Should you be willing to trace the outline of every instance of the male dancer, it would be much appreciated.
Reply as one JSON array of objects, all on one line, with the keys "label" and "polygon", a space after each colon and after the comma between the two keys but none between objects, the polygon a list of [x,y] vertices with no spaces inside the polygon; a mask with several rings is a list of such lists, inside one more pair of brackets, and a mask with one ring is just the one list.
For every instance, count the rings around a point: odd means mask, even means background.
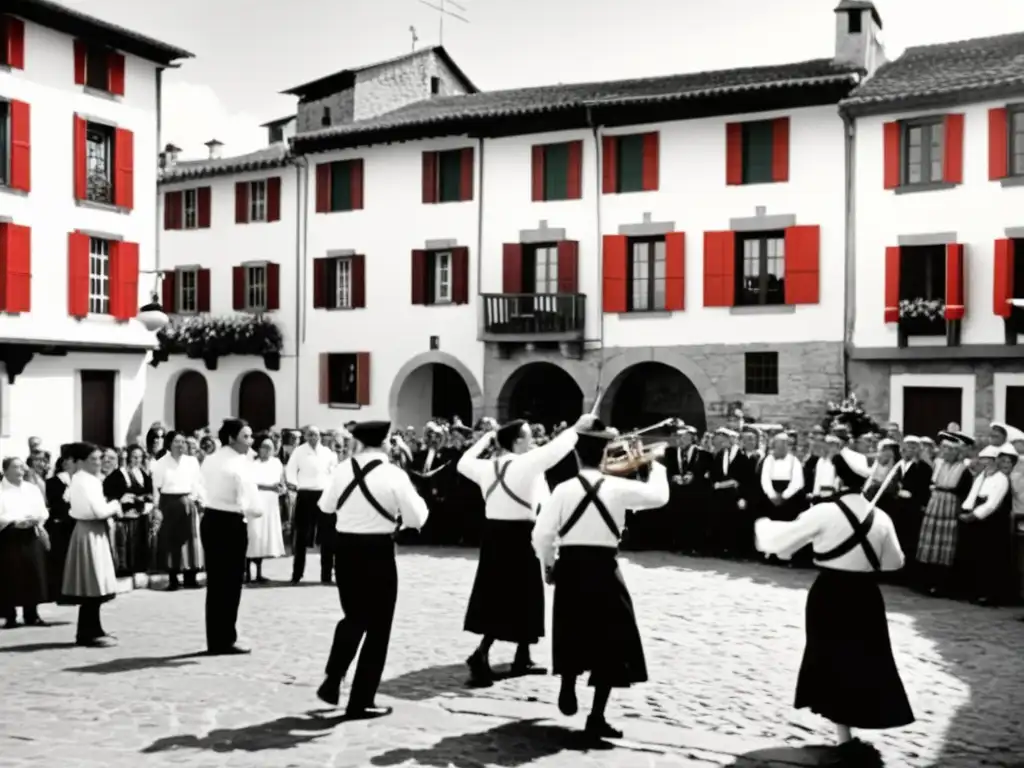
[{"label": "male dancer", "polygon": [[304,576],[307,549],[317,537],[320,546],[321,582],[329,585],[331,580],[333,520],[320,514],[317,504],[337,463],[335,451],[322,444],[320,430],[314,426],[307,426],[304,431],[305,442],[294,449],[286,464],[285,473],[289,488],[296,491],[293,543],[294,553],[291,583],[298,584]]},{"label": "male dancer", "polygon": [[357,444],[356,454],[339,465],[319,502],[319,509],[326,515],[337,515],[337,531],[335,555],[335,575],[343,616],[337,624],[323,682],[317,692],[319,699],[333,706],[339,703],[341,684],[358,650],[359,657],[347,704],[346,716],[354,720],[389,715],[392,708],[375,706],[375,698],[386,661],[398,589],[394,536],[398,527],[421,528],[428,518],[428,510],[405,471],[389,463],[387,442],[390,422],[375,421],[352,425],[349,430]]},{"label": "male dancer", "polygon": [[[488,656],[495,639],[515,643],[518,647],[510,674],[518,675],[536,671],[530,656],[530,647],[544,635],[544,590],[540,567],[530,542],[537,505],[549,494],[544,475],[572,450],[576,443],[576,428],[568,429],[543,446],[534,447],[532,430],[527,422],[518,420],[486,434],[464,453],[457,465],[458,472],[476,483],[483,492],[486,514],[477,571],[465,619],[464,630],[483,636],[479,645],[467,661],[474,684],[486,684],[494,679]],[[496,447],[496,457],[491,461],[478,458],[488,447]],[[584,414],[575,427],[589,424],[594,417]]]}]

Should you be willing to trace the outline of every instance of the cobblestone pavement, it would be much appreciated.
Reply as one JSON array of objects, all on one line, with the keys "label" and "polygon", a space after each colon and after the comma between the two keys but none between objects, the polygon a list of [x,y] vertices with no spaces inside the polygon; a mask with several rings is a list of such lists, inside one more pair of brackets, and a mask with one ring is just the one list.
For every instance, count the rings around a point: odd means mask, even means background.
[{"label": "cobblestone pavement", "polygon": [[[205,658],[187,656],[203,648],[202,591],[159,593],[140,589],[104,607],[104,625],[121,639],[118,648],[92,650],[73,647],[74,609],[46,606],[42,613],[62,625],[0,632],[0,766],[61,766],[109,768],[183,765],[196,767],[423,766],[720,766],[824,765],[824,753],[806,747],[830,740],[830,726],[811,714],[791,709],[793,689],[802,647],[802,610],[811,573],[754,565],[653,554],[628,555],[623,569],[637,606],[653,681],[614,695],[609,718],[625,730],[627,741],[588,751],[575,732],[583,718],[561,719],[554,706],[557,682],[546,675],[503,681],[488,689],[466,689],[463,662],[474,641],[460,629],[475,566],[475,553],[412,549],[400,555],[401,591],[391,651],[379,702],[396,706],[392,718],[342,724],[334,711],[318,709],[314,695],[339,609],[335,590],[315,584],[250,588],[244,593],[240,627],[255,650],[249,657]],[[927,599],[895,587],[886,589],[894,647],[919,722],[907,728],[869,735],[890,768],[1024,767],[1024,624],[1014,620],[1018,613]],[[290,563],[278,560],[267,567],[269,577],[285,579]],[[497,646],[494,661],[510,661],[512,648]]]}]

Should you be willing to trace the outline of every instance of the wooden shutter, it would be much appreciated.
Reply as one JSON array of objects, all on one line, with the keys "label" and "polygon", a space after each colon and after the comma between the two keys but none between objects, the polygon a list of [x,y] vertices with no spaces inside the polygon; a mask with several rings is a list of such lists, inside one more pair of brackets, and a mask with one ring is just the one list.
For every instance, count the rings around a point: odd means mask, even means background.
[{"label": "wooden shutter", "polygon": [[604,194],[615,194],[618,190],[618,169],[617,165],[618,149],[618,138],[614,136],[606,136],[602,138],[602,190]]},{"label": "wooden shutter", "polygon": [[362,210],[364,207],[364,160],[360,158],[350,160],[350,196],[351,210]]},{"label": "wooden shutter", "polygon": [[86,129],[87,125],[86,120],[74,114],[73,121],[73,166],[74,194],[76,200],[85,200],[87,196],[87,165],[86,142]]},{"label": "wooden shutter", "polygon": [[659,153],[659,132],[652,132],[642,135],[642,191],[657,191],[659,187],[659,168],[660,164]]},{"label": "wooden shutter", "polygon": [[319,356],[319,369],[318,386],[319,404],[326,405],[330,403],[330,373],[329,354],[322,352]]},{"label": "wooden shutter", "polygon": [[325,258],[318,258],[313,260],[313,309],[320,309],[328,307],[328,288],[327,273],[329,259]]},{"label": "wooden shutter", "polygon": [[956,243],[951,243],[946,245],[946,294],[945,319],[950,320],[962,320],[965,314],[964,277],[964,245]]},{"label": "wooden shutter", "polygon": [[76,85],[85,85],[86,79],[86,66],[87,50],[86,45],[83,41],[77,40],[74,43],[74,81]]},{"label": "wooden shutter", "polygon": [[566,240],[558,242],[557,249],[557,283],[558,293],[567,294],[575,294],[579,293],[578,282],[578,264],[579,242]]},{"label": "wooden shutter", "polygon": [[197,270],[197,312],[209,312],[211,309],[211,271],[207,268]]},{"label": "wooden shutter", "polygon": [[6,16],[2,22],[6,29],[5,41],[8,66],[14,69],[24,69],[25,65],[24,56],[24,24],[21,20],[11,16]]},{"label": "wooden shutter", "polygon": [[210,186],[200,187],[197,192],[197,204],[198,208],[197,217],[197,224],[198,228],[203,229],[210,228],[212,220],[212,190]]},{"label": "wooden shutter", "polygon": [[232,287],[233,301],[232,305],[234,310],[244,310],[246,305],[245,299],[246,279],[246,268],[243,266],[236,266],[232,268]]},{"label": "wooden shutter", "polygon": [[989,180],[997,180],[1005,178],[1009,175],[1009,163],[1008,152],[1009,148],[1008,117],[1008,110],[1003,106],[1002,108],[993,108],[988,111],[988,158]]},{"label": "wooden shutter", "polygon": [[117,320],[127,320],[138,315],[139,247],[137,243],[122,241],[115,241],[110,244],[110,314]]},{"label": "wooden shutter", "polygon": [[183,218],[183,191],[170,191],[164,193],[164,230],[174,230],[181,229]]},{"label": "wooden shutter", "polygon": [[885,258],[885,285],[884,290],[885,294],[884,323],[895,323],[899,321],[900,286],[901,251],[898,246],[886,247]]},{"label": "wooden shutter", "polygon": [[356,376],[357,380],[356,385],[356,399],[358,405],[371,405],[371,392],[370,387],[371,379],[370,352],[361,352],[356,354],[357,361],[356,368]]},{"label": "wooden shutter", "polygon": [[235,186],[235,219],[236,223],[249,223],[249,202],[250,182],[242,182],[237,182]]},{"label": "wooden shutter", "polygon": [[522,245],[518,243],[504,243],[503,248],[502,275],[503,273],[502,294],[523,294],[522,265]]},{"label": "wooden shutter", "polygon": [[901,147],[901,126],[899,122],[888,122],[883,125],[883,152],[884,174],[884,189],[895,189],[900,186],[902,174]]},{"label": "wooden shutter", "polygon": [[531,193],[533,201],[545,201],[545,145],[535,145],[532,147],[531,166]]},{"label": "wooden shutter", "polygon": [[743,185],[743,128],[741,123],[727,123],[726,128],[726,185]]},{"label": "wooden shutter", "polygon": [[277,176],[268,179],[266,183],[267,205],[267,221],[272,222],[279,221],[281,217],[281,177]]},{"label": "wooden shutter", "polygon": [[131,131],[125,129],[117,128],[115,132],[114,149],[115,173],[114,182],[114,203],[117,207],[131,211],[134,206],[134,137]]},{"label": "wooden shutter", "polygon": [[111,94],[124,96],[125,92],[125,57],[119,53],[112,51],[108,53],[108,88]]},{"label": "wooden shutter", "polygon": [[469,201],[473,200],[474,185],[474,149],[471,147],[461,149],[460,164],[460,201]]},{"label": "wooden shutter", "polygon": [[351,256],[351,278],[352,282],[351,295],[351,308],[365,308],[366,304],[366,287],[365,256],[360,254]]},{"label": "wooden shutter", "polygon": [[31,231],[29,227],[8,223],[0,224],[0,275],[2,275],[2,290],[0,311],[11,313],[28,313],[31,309]]},{"label": "wooden shutter", "polygon": [[27,192],[31,191],[31,127],[30,104],[12,99],[9,103],[10,117],[10,188]]},{"label": "wooden shutter", "polygon": [[603,240],[603,251],[602,255],[603,271],[603,312],[608,313],[619,313],[627,311],[627,264],[628,242],[627,237],[623,235],[604,235]]},{"label": "wooden shutter", "polygon": [[267,264],[266,269],[267,291],[267,303],[266,310],[273,311],[280,309],[280,265],[272,262]]},{"label": "wooden shutter", "polygon": [[315,193],[316,207],[315,209],[317,213],[326,213],[331,211],[331,163],[321,163],[316,166],[316,184]]},{"label": "wooden shutter", "polygon": [[665,243],[665,252],[666,256],[665,267],[665,309],[669,311],[681,311],[685,309],[685,232],[672,232],[666,234]]},{"label": "wooden shutter", "polygon": [[452,303],[463,305],[469,303],[469,249],[465,247],[456,247],[451,250],[452,256]]},{"label": "wooden shutter", "polygon": [[704,235],[703,269],[704,307],[732,307],[735,303],[735,233],[731,231],[706,231]]},{"label": "wooden shutter", "polygon": [[427,251],[419,249],[412,251],[411,266],[411,281],[412,285],[411,296],[411,303],[414,305],[427,305]]},{"label": "wooden shutter", "polygon": [[582,165],[583,141],[573,141],[568,143],[567,195],[567,199],[582,199]]},{"label": "wooden shutter", "polygon": [[943,181],[958,184],[963,183],[964,118],[964,113],[955,113],[945,116],[944,144]]},{"label": "wooden shutter", "polygon": [[1014,298],[1014,242],[1009,239],[999,239],[995,241],[994,258],[993,310],[995,315],[1008,319],[1011,315],[1013,306],[1010,302]]},{"label": "wooden shutter", "polygon": [[71,232],[69,236],[68,261],[68,310],[70,317],[83,318],[89,314],[89,279],[90,239],[87,235],[77,232]]},{"label": "wooden shutter", "polygon": [[422,202],[425,204],[432,204],[437,202],[438,192],[438,168],[437,170],[438,157],[437,153],[432,151],[423,152],[422,159]]},{"label": "wooden shutter", "polygon": [[784,182],[789,181],[790,148],[790,117],[782,117],[773,120],[772,149],[772,181],[777,182]]},{"label": "wooden shutter", "polygon": [[175,313],[179,311],[176,292],[176,283],[177,273],[173,270],[162,272],[161,297],[161,306],[166,313]]},{"label": "wooden shutter", "polygon": [[816,225],[787,227],[785,231],[785,299],[786,305],[817,304],[820,300],[820,227]]}]

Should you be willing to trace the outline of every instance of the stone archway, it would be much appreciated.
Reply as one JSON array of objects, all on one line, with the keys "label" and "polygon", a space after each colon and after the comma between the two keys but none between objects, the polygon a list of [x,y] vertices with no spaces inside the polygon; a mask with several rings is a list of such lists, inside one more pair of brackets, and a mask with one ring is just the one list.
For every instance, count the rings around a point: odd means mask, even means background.
[{"label": "stone archway", "polygon": [[621,371],[612,381],[600,404],[601,419],[622,431],[630,431],[649,426],[668,418],[680,418],[703,433],[707,428],[707,420],[704,399],[692,380],[676,367],[663,362],[647,360],[635,363]]},{"label": "stone archway", "polygon": [[273,381],[266,372],[255,370],[244,374],[239,378],[237,386],[237,410],[238,417],[248,422],[255,433],[268,430],[276,424],[276,393]]},{"label": "stone archway", "polygon": [[578,419],[583,410],[584,395],[575,379],[562,368],[552,362],[538,361],[525,364],[517,369],[507,378],[498,395],[498,419],[503,422],[520,418],[543,425],[549,430],[562,421],[571,425]]},{"label": "stone archway", "polygon": [[430,350],[414,357],[400,368],[393,381],[389,395],[389,414],[392,422],[403,426],[412,425],[418,428],[432,418],[444,418],[449,420],[457,414],[468,426],[474,423],[483,415],[483,397],[481,389],[470,369],[454,356],[437,350]]},{"label": "stone archway", "polygon": [[209,424],[209,387],[205,376],[200,372],[189,369],[181,372],[173,383],[173,410],[172,425],[175,430],[188,434],[206,428]]}]

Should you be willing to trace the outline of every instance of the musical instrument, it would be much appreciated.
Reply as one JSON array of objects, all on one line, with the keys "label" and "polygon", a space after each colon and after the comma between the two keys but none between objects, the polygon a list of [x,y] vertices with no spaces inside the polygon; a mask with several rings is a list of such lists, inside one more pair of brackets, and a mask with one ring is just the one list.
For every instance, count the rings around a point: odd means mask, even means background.
[{"label": "musical instrument", "polygon": [[669,418],[650,426],[622,435],[610,442],[606,448],[601,470],[606,473],[621,476],[627,476],[647,467],[653,462],[661,458],[669,446],[668,442],[645,443],[642,435],[673,424],[677,420]]}]

